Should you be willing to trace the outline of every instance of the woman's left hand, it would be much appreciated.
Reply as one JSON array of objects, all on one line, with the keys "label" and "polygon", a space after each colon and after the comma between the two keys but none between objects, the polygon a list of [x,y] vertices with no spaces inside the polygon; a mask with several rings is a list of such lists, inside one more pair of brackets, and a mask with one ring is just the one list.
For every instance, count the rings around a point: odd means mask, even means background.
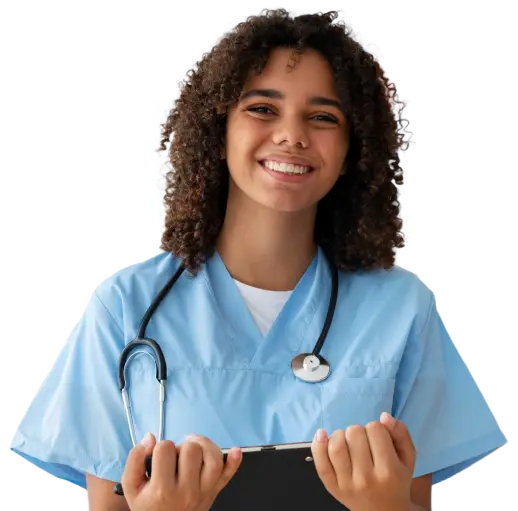
[{"label": "woman's left hand", "polygon": [[312,445],[312,452],[317,472],[325,487],[333,497],[352,511],[407,511],[411,510],[410,491],[415,463],[415,448],[407,427],[401,422],[383,413],[379,421],[373,421],[365,427],[356,425],[350,426],[345,430],[337,430],[328,439],[325,431],[319,430]]}]

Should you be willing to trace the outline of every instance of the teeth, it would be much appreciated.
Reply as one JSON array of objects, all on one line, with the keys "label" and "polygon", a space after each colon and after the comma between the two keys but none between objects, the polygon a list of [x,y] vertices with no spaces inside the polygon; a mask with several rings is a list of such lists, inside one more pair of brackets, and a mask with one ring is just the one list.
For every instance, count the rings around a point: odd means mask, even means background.
[{"label": "teeth", "polygon": [[311,167],[291,164],[285,163],[279,163],[271,161],[264,161],[263,164],[266,167],[272,170],[279,172],[293,174],[303,174],[308,173],[311,169]]}]

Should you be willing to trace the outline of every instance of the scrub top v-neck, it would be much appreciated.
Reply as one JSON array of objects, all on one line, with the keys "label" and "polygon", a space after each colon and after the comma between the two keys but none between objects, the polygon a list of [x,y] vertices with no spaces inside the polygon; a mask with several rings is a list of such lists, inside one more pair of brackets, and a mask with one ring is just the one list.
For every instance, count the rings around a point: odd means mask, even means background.
[{"label": "scrub top v-neck", "polygon": [[246,284],[234,278],[234,281],[250,312],[254,319],[256,324],[264,338],[271,328],[273,323],[286,303],[289,297],[292,293],[294,289],[281,291],[275,290],[267,290]]},{"label": "scrub top v-neck", "polygon": [[214,297],[214,302],[221,315],[221,319],[228,328],[230,335],[229,340],[244,365],[253,370],[282,371],[291,371],[291,359],[305,346],[313,344],[309,352],[313,349],[324,323],[331,287],[331,273],[327,260],[319,247],[311,263],[302,276],[275,320],[266,336],[262,335],[237,286],[217,251],[208,262],[204,271],[207,283]]}]

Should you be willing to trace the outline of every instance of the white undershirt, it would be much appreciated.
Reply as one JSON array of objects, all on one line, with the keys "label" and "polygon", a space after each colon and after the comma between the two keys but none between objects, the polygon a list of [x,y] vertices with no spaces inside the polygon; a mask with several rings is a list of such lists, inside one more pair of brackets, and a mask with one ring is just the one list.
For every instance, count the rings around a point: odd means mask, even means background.
[{"label": "white undershirt", "polygon": [[266,336],[272,325],[293,291],[277,291],[265,290],[250,286],[240,282],[234,279],[237,286],[263,337]]}]

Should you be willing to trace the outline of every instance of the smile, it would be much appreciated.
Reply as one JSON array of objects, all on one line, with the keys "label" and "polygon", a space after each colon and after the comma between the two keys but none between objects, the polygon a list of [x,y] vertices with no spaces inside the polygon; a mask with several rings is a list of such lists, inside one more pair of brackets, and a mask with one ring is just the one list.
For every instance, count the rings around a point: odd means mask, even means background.
[{"label": "smile", "polygon": [[259,163],[263,171],[280,183],[292,184],[293,185],[304,182],[311,179],[314,174],[314,168],[282,163],[275,162],[273,165],[271,161],[260,161]]},{"label": "smile", "polygon": [[263,167],[269,170],[279,173],[295,176],[307,174],[313,171],[313,167],[288,163],[278,162],[270,160],[265,160],[259,162]]}]

